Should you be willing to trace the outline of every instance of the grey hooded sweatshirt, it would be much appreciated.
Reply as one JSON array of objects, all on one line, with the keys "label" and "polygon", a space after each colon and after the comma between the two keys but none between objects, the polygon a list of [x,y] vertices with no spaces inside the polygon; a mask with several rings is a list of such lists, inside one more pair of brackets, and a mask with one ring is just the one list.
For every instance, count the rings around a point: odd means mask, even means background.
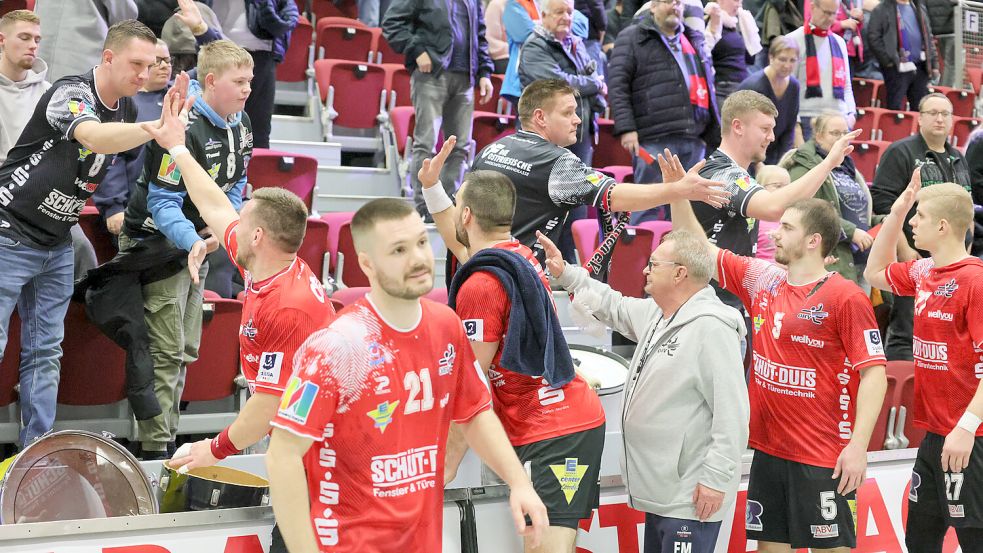
[{"label": "grey hooded sweatshirt", "polygon": [[6,160],[8,152],[12,149],[31,116],[40,98],[51,85],[45,79],[48,69],[46,64],[41,58],[36,58],[33,65],[32,69],[27,72],[26,78],[18,82],[12,81],[4,75],[0,73],[0,165]]},{"label": "grey hooded sweatshirt", "polygon": [[711,287],[707,286],[695,294],[668,320],[663,321],[663,313],[654,300],[626,297],[604,284],[590,278],[583,268],[567,265],[557,282],[574,295],[574,301],[585,303],[599,320],[639,344],[630,365],[622,409],[623,446],[621,470],[632,508],[666,517],[697,520],[692,495],[698,483],[725,493],[723,505],[708,521],[720,521],[736,496],[741,474],[741,460],[748,442],[750,410],[739,341],[746,331],[741,313],[720,301]]}]

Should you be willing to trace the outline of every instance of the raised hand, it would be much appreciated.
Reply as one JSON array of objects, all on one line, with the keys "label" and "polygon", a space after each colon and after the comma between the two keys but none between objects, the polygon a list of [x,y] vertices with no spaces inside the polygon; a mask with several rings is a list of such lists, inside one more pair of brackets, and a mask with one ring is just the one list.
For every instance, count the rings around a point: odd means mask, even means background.
[{"label": "raised hand", "polygon": [[826,157],[831,163],[833,168],[843,163],[844,158],[850,154],[854,149],[850,142],[858,137],[864,129],[854,129],[854,130],[842,136],[834,143]]},{"label": "raised hand", "polygon": [[179,11],[174,14],[178,19],[192,31],[199,29],[204,23],[200,10],[193,0],[178,0]]},{"label": "raised hand", "polygon": [[708,180],[699,175],[699,172],[705,164],[705,159],[701,161],[688,171],[684,169],[677,156],[674,155],[666,148],[658,157],[658,162],[663,174],[663,183],[674,186],[680,199],[686,199],[692,201],[701,201],[719,209],[728,203],[731,195],[724,187],[722,182]]},{"label": "raised hand", "polygon": [[432,158],[424,160],[422,166],[417,175],[420,182],[423,188],[430,188],[436,185],[443,167],[448,157],[453,150],[457,140],[456,136],[452,135],[445,140],[440,151]]},{"label": "raised hand", "polygon": [[921,188],[921,177],[920,166],[916,166],[913,171],[912,176],[907,187],[897,199],[892,206],[891,213],[899,217],[905,217],[910,210],[914,203],[918,192]]},{"label": "raised hand", "polygon": [[553,242],[540,231],[536,231],[537,240],[543,248],[546,255],[546,267],[549,273],[554,277],[560,277],[564,269],[565,265],[561,252]]}]

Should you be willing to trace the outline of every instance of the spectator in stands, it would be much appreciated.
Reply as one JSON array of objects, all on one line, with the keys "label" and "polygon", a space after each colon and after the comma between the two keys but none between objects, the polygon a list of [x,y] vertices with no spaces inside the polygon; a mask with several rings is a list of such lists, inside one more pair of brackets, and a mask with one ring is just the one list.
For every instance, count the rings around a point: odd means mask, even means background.
[{"label": "spectator in stands", "polygon": [[607,14],[604,0],[574,0],[575,9],[586,17],[589,27],[587,36],[584,41],[584,46],[590,59],[595,60],[597,74],[604,78],[606,75],[607,57],[603,55],[602,46],[607,26]]},{"label": "spectator in stands", "polygon": [[118,22],[137,18],[138,12],[135,0],[76,0],[69,9],[62,0],[36,0],[34,11],[43,22],[42,31],[46,38],[39,47],[38,55],[48,63],[47,79],[53,82],[67,75],[75,75],[79,71],[99,65],[103,52],[103,41],[107,34],[109,27]]},{"label": "spectator in stands", "polygon": [[714,83],[718,105],[723,103],[728,96],[748,77],[748,66],[754,62],[754,57],[762,50],[759,32],[752,14],[741,7],[741,0],[721,0],[707,4],[704,9],[708,22],[705,34],[706,47],[710,49],[715,72]]},{"label": "spectator in stands", "polygon": [[[661,181],[661,174],[653,156],[667,148],[679,157],[687,169],[701,161],[706,153],[706,139],[716,134],[719,126],[719,115],[713,88],[713,71],[709,59],[704,53],[702,34],[683,24],[683,4],[678,0],[659,0],[651,3],[651,15],[622,31],[616,41],[609,74],[610,99],[615,135],[620,135],[621,145],[634,156],[634,178],[636,182],[652,183]],[[663,218],[661,211],[653,211],[633,215],[633,222]]]},{"label": "spectator in stands", "polygon": [[[141,145],[130,150],[120,153],[108,171],[103,181],[93,194],[92,198],[110,233],[119,235],[122,228],[126,207],[137,181],[142,175],[145,157],[145,147]],[[172,65],[170,52],[166,43],[158,38],[156,48],[156,61],[145,84],[132,99],[137,111],[136,122],[159,120],[161,115],[163,99],[172,75]]]},{"label": "spectator in stands", "polygon": [[[814,196],[830,202],[840,215],[840,236],[831,254],[836,260],[826,267],[863,286],[862,278],[868,251],[874,239],[867,233],[871,226],[872,211],[870,194],[864,177],[848,154],[838,166],[834,167]],[[846,120],[839,112],[829,112],[816,117],[813,122],[814,136],[795,150],[788,153],[781,162],[788,171],[792,179],[800,178],[820,163],[837,141],[850,132]]]},{"label": "spectator in stands", "polygon": [[[128,150],[148,140],[149,135],[134,122],[136,112],[129,98],[142,86],[155,62],[156,37],[142,23],[132,20],[119,23],[108,29],[101,64],[84,74],[60,79],[40,100],[34,113],[0,171],[0,263],[5,270],[0,289],[0,352],[6,344],[9,318],[16,304],[22,320],[23,346],[20,371],[21,445],[25,446],[52,428],[55,412],[63,326],[73,285],[72,249],[70,245],[70,229],[77,221],[85,202],[103,179],[117,152]],[[186,81],[173,89],[172,95],[184,96]]]},{"label": "spectator in stands", "polygon": [[523,89],[519,79],[518,71],[519,51],[536,26],[542,21],[538,6],[534,0],[506,0],[503,22],[509,46],[509,61],[501,91],[501,96],[507,100],[515,107]]},{"label": "spectator in stands", "polygon": [[503,20],[503,14],[507,0],[492,0],[487,4],[485,13],[486,29],[486,38],[488,42],[489,54],[493,61],[495,74],[505,74],[509,63],[509,48],[508,39]]},{"label": "spectator in stands", "polygon": [[370,27],[379,27],[381,22],[386,14],[392,0],[356,0],[358,15],[358,19]]},{"label": "spectator in stands", "polygon": [[[855,69],[859,67],[863,59],[863,41],[861,37],[864,27],[865,14],[860,0],[846,0],[840,2],[833,22],[829,31],[842,37],[846,45],[847,53],[850,60],[851,74],[856,77]],[[804,15],[807,20],[811,18],[812,4],[807,1],[804,6]]]},{"label": "spectator in stands", "polygon": [[523,88],[540,79],[560,79],[566,81],[578,92],[577,115],[581,120],[576,143],[567,147],[587,165],[591,164],[594,140],[596,133],[596,116],[604,112],[607,106],[604,99],[607,89],[603,77],[596,71],[596,63],[589,57],[582,41],[570,32],[574,7],[574,0],[545,0],[542,22],[527,39],[520,52],[519,75]]},{"label": "spectator in stands", "polygon": [[618,0],[615,4],[607,13],[607,25],[602,46],[602,50],[610,57],[616,38],[621,31],[631,25],[634,20],[634,13],[630,12],[625,9],[623,0]]},{"label": "spectator in stands", "polygon": [[905,110],[905,97],[910,107],[916,107],[927,93],[931,81],[938,82],[940,77],[938,56],[924,6],[911,0],[883,0],[872,12],[867,32],[869,49],[878,60],[887,90],[887,108],[893,110]]},{"label": "spectator in stands", "polygon": [[800,85],[799,120],[802,140],[812,138],[811,119],[826,111],[838,111],[846,117],[851,128],[855,122],[856,110],[845,43],[842,37],[830,31],[839,6],[839,0],[809,0],[811,4],[811,16],[809,23],[788,34],[799,46],[800,58],[795,75]]},{"label": "spectator in stands", "polygon": [[792,75],[798,65],[799,51],[797,43],[789,37],[782,36],[774,38],[769,49],[768,64],[763,71],[751,75],[738,86],[739,90],[752,90],[762,94],[775,103],[778,113],[774,130],[775,139],[768,147],[764,163],[775,166],[785,153],[794,147],[795,135],[798,118],[800,96],[799,83]]},{"label": "spectator in stands", "polygon": [[[138,10],[138,19],[150,28],[158,37],[162,37],[163,28],[166,22],[171,18],[178,7],[178,0],[135,0]],[[210,7],[214,0],[199,0],[199,2],[206,4]]]},{"label": "spectator in stands", "polygon": [[[787,170],[777,165],[760,165],[756,173],[756,180],[767,191],[774,192],[790,184],[791,178]],[[776,246],[771,233],[780,226],[780,222],[761,220],[759,224],[759,230],[757,242],[756,258],[774,262]]]},{"label": "spectator in stands", "polygon": [[[647,299],[626,297],[591,277],[585,269],[564,263],[556,247],[544,236],[539,237],[547,253],[547,269],[575,300],[583,303],[598,320],[639,343],[640,353],[632,360],[622,413],[624,453],[621,467],[632,507],[645,512],[645,551],[713,553],[722,521],[736,497],[749,431],[750,408],[739,344],[747,331],[740,312],[723,304],[708,285],[716,265],[701,236],[673,230],[653,252],[644,271]],[[679,371],[682,362],[688,370]]]},{"label": "spectator in stands", "polygon": [[243,47],[250,53],[254,63],[254,75],[251,86],[252,91],[246,104],[246,111],[252,124],[253,145],[258,148],[269,148],[276,80],[276,65],[282,61],[289,45],[291,33],[297,24],[299,14],[295,0],[267,0],[259,2],[235,0],[213,0],[212,8],[220,23],[222,29],[213,29],[205,22],[197,5],[193,0],[177,0],[181,10],[175,15],[192,31],[199,45],[226,38]]},{"label": "spectator in stands", "polygon": [[457,146],[445,166],[441,176],[442,184],[449,195],[453,194],[462,181],[470,146],[475,82],[477,78],[481,105],[491,100],[493,90],[490,78],[494,65],[488,53],[482,4],[480,0],[455,0],[447,3],[421,4],[411,0],[396,0],[386,13],[382,28],[386,39],[395,50],[405,55],[407,68],[411,71],[411,92],[416,121],[413,136],[412,162],[410,172],[417,212],[429,220],[417,175],[424,159],[432,156],[439,130],[446,137],[453,135],[458,137]]},{"label": "spectator in stands", "polygon": [[[187,252],[188,270],[143,286],[145,317],[155,375],[155,393],[163,413],[152,419],[137,422],[144,459],[166,458],[172,456],[178,425],[180,400],[187,365],[197,359],[201,332],[203,289],[208,267],[204,256],[218,248],[221,230],[208,228],[195,205],[187,200],[187,191],[171,154],[154,142],[147,145],[145,167],[127,207],[119,246],[124,251],[142,241],[162,234],[176,247]],[[237,209],[241,206],[247,166],[252,150],[248,137],[251,130],[249,117],[243,111],[250,88],[254,60],[246,50],[226,39],[205,45],[199,53],[198,80],[190,83],[189,94],[197,96],[191,111],[187,131],[189,148],[199,164],[208,168],[209,175]]]},{"label": "spectator in stands", "polygon": [[756,20],[761,30],[761,43],[770,45],[774,38],[787,35],[802,26],[804,19],[801,7],[802,3],[792,0],[764,0],[761,10],[756,12]]},{"label": "spectator in stands", "polygon": [[[172,73],[176,75],[183,71],[192,71],[197,65],[197,56],[198,44],[196,38],[187,25],[183,23],[181,17],[182,13],[178,12],[170,17],[164,24],[160,36],[168,46],[172,60]],[[213,29],[221,36],[222,30],[215,14],[210,7],[199,1],[194,3],[202,15],[203,21],[209,29]]]},{"label": "spectator in stands", "polygon": [[[909,137],[893,143],[882,153],[871,188],[873,212],[885,216],[890,213],[892,205],[904,190],[914,169],[920,165],[922,187],[947,182],[959,184],[979,197],[983,182],[972,185],[968,164],[962,154],[947,141],[953,126],[953,106],[945,96],[939,93],[931,93],[923,97],[919,106],[919,131]],[[892,306],[886,340],[886,355],[889,360],[912,360],[913,298],[896,296]],[[913,208],[904,219],[903,231],[907,240],[899,241],[898,259],[904,261],[927,256],[927,252],[914,252],[909,220],[915,212]],[[983,252],[983,235],[977,233],[973,239],[972,254],[977,255]]]},{"label": "spectator in stands", "polygon": [[[970,173],[970,181],[973,183],[983,183],[983,127],[973,132],[968,138],[965,154]],[[975,205],[983,205],[983,187],[974,185],[972,191],[973,201]],[[983,224],[981,224],[981,216],[977,214],[976,219],[974,237],[983,235]]]},{"label": "spectator in stands", "polygon": [[962,75],[955,74],[955,63],[956,45],[954,31],[954,3],[950,0],[924,0],[924,6],[928,15],[929,29],[938,42],[939,55],[942,61],[942,67],[940,85],[948,87],[962,88],[963,84]]},{"label": "spectator in stands", "polygon": [[[720,208],[701,203],[694,204],[693,209],[711,243],[746,257],[754,257],[759,233],[757,220],[778,221],[789,205],[798,200],[812,197],[823,183],[831,170],[841,164],[844,157],[853,150],[849,143],[858,133],[849,133],[836,141],[820,163],[789,185],[774,192],[766,190],[747,172],[752,163],[763,161],[768,145],[774,140],[773,130],[777,110],[769,99],[757,92],[741,90],[734,93],[724,102],[723,111],[722,140],[719,148],[709,156],[700,173],[704,178],[722,182],[732,195],[728,203]],[[736,296],[720,288],[718,292],[723,301],[740,310],[741,302]]]}]

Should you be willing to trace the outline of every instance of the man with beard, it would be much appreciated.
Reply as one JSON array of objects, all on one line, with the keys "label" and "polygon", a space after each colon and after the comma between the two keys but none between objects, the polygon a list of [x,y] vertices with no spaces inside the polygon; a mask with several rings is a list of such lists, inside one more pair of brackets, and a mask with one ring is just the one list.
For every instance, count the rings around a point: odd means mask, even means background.
[{"label": "man with beard", "polygon": [[[461,321],[449,307],[420,298],[433,288],[433,254],[422,219],[408,202],[387,198],[371,201],[356,212],[351,225],[358,262],[372,285],[368,294],[350,306],[327,328],[312,334],[297,352],[292,376],[273,422],[275,427],[266,459],[274,510],[289,548],[294,553],[328,552],[439,551],[442,532],[444,451],[451,421],[459,423],[469,444],[509,484],[511,512],[521,535],[533,535],[534,544],[548,523],[545,509],[492,410],[486,382],[472,352]],[[527,528],[524,516],[530,515],[533,527]]]},{"label": "man with beard", "polygon": [[[457,243],[453,252],[462,265],[449,290],[449,303],[461,317],[477,361],[492,385],[494,408],[520,461],[527,467],[536,490],[547,506],[550,523],[538,553],[573,553],[580,521],[589,517],[599,500],[599,472],[605,432],[605,413],[598,397],[583,377],[571,370],[560,380],[561,367],[574,368],[568,347],[560,332],[547,276],[531,250],[510,235],[516,203],[516,189],[508,177],[495,171],[473,171],[467,174],[458,193],[457,219],[450,220],[451,210],[428,205],[444,241]],[[450,154],[457,137],[451,136],[433,159],[424,161],[418,176],[424,191],[436,186],[444,162]],[[444,482],[452,481],[468,447],[457,425],[453,425],[448,443]],[[553,347],[532,345],[541,340],[523,340],[524,336],[541,337],[553,333]],[[526,551],[534,550],[527,541]]]},{"label": "man with beard", "polygon": [[[722,139],[720,147],[708,157],[698,174],[712,181],[720,181],[732,195],[721,209],[704,203],[694,204],[693,208],[705,234],[712,244],[741,256],[753,257],[756,252],[758,232],[758,220],[778,221],[787,208],[797,200],[813,197],[828,175],[853,150],[849,143],[860,131],[856,130],[839,139],[833,146],[823,162],[789,185],[773,192],[760,186],[748,172],[751,165],[765,160],[768,147],[774,140],[775,120],[778,112],[772,101],[762,94],[749,90],[741,90],[729,96],[722,107]],[[722,301],[740,310],[742,301],[734,295],[718,288],[718,294]]]},{"label": "man with beard", "polygon": [[[746,524],[748,538],[758,540],[760,551],[777,552],[792,548],[835,549],[841,552],[856,546],[856,490],[865,478],[867,446],[886,391],[885,361],[883,347],[869,298],[855,283],[825,269],[824,260],[840,238],[839,215],[829,202],[809,197],[790,204],[773,235],[776,246],[775,260],[788,269],[709,245],[716,260],[714,275],[721,287],[737,295],[753,320],[753,369],[749,386],[751,413],[749,446],[755,450],[750,472]],[[687,201],[672,204],[673,228],[698,232],[702,229]],[[659,160],[667,174],[681,176],[683,166],[666,152],[667,159]]]}]

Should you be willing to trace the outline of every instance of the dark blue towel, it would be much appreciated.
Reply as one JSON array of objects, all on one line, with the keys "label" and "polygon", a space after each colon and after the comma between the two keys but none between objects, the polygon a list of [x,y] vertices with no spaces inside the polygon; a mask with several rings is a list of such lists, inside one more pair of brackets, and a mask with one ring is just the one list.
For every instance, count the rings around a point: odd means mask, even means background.
[{"label": "dark blue towel", "polygon": [[468,277],[476,271],[487,271],[500,281],[511,301],[510,317],[502,348],[501,365],[514,372],[530,376],[545,378],[549,386],[560,387],[570,382],[575,377],[574,364],[551,300],[551,293],[543,285],[536,271],[527,259],[517,253],[499,248],[486,248],[475,255],[456,272],[449,289],[448,304],[455,309],[457,292]]}]

